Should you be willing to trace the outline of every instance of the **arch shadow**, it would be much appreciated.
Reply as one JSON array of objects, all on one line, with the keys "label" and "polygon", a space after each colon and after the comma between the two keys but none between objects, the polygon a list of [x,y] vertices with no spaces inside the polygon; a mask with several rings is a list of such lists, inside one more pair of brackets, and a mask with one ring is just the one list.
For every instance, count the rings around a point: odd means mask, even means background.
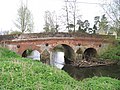
[{"label": "arch shadow", "polygon": [[83,55],[83,59],[87,60],[85,61],[90,61],[91,59],[96,57],[97,56],[97,52],[96,49],[92,48],[88,48],[84,51]]}]

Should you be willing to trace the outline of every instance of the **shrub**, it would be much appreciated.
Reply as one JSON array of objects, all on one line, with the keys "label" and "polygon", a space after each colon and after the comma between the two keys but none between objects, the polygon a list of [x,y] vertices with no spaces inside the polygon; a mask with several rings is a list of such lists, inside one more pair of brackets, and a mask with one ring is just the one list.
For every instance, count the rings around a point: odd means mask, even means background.
[{"label": "shrub", "polygon": [[105,59],[118,60],[120,60],[120,46],[115,46],[117,47],[110,48],[107,52],[103,53],[100,57],[104,58]]}]

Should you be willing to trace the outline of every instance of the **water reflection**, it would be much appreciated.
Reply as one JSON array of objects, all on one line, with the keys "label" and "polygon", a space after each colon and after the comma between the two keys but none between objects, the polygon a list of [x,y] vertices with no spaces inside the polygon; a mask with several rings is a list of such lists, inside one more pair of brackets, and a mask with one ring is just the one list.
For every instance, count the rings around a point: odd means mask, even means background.
[{"label": "water reflection", "polygon": [[40,60],[40,54],[37,50],[33,50],[29,56],[26,57],[29,58],[30,58],[34,60]]},{"label": "water reflection", "polygon": [[53,56],[52,61],[54,61],[50,64],[52,64],[56,67],[60,69],[62,69],[64,66],[65,61],[64,60],[64,52],[54,52],[52,56]]},{"label": "water reflection", "polygon": [[81,80],[85,78],[90,78],[94,76],[108,76],[114,78],[116,78],[120,80],[120,66],[118,65],[114,65],[104,66],[92,67],[84,68],[80,68],[74,67],[70,65],[65,65],[63,68],[63,70],[67,72],[69,75],[78,80]]}]

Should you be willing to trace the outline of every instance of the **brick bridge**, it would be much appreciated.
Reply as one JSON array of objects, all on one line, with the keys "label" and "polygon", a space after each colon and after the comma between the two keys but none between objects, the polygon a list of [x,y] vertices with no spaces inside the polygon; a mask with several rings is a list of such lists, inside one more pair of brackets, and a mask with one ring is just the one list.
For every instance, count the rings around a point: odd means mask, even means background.
[{"label": "brick bridge", "polygon": [[75,60],[86,59],[91,56],[94,57],[103,53],[108,47],[112,45],[114,40],[114,36],[96,35],[91,35],[84,33],[64,33],[60,32],[58,33],[33,33],[25,34],[7,35],[0,35],[0,42],[1,46],[7,47],[9,49],[14,51],[20,55],[24,57],[27,57],[27,54],[31,52],[36,50],[40,53],[40,57],[41,61],[48,63],[52,60],[52,54],[57,51],[63,51],[65,55],[64,54],[65,59],[70,60]]}]

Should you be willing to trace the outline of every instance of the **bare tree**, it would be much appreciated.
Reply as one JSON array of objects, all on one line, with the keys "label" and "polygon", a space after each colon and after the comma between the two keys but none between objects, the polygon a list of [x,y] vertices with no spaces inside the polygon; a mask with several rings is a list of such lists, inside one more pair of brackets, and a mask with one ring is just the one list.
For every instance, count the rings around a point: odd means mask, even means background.
[{"label": "bare tree", "polygon": [[112,21],[112,25],[111,23],[112,28],[114,28],[114,32],[115,30],[120,37],[120,0],[113,0],[112,2],[108,3],[107,2],[104,6],[103,4],[102,7],[105,11]]},{"label": "bare tree", "polygon": [[33,18],[31,13],[27,6],[22,3],[19,9],[18,10],[18,17],[15,23],[15,25],[22,33],[27,32],[32,32],[33,28],[33,23],[34,25],[33,20]]},{"label": "bare tree", "polygon": [[79,16],[80,16],[78,13],[77,4],[77,0],[70,1],[66,0],[65,1],[65,6],[66,10],[65,8],[66,14],[66,19],[68,31],[70,28],[73,28],[74,33],[75,31],[77,22],[75,21],[77,21]]},{"label": "bare tree", "polygon": [[57,21],[58,19],[56,13],[54,12],[51,13],[50,11],[45,11],[45,17],[44,15],[45,23],[44,28],[45,32],[58,32],[58,28],[59,26]]}]

